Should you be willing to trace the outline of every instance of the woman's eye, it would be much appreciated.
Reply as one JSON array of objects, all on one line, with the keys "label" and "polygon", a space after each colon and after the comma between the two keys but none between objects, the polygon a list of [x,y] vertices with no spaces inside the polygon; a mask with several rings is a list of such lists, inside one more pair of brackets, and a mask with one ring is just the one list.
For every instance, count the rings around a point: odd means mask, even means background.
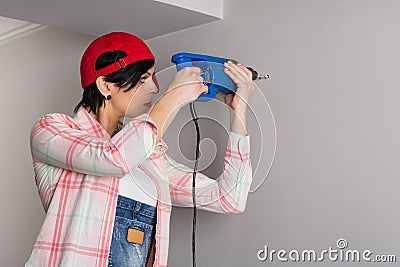
[{"label": "woman's eye", "polygon": [[145,82],[147,78],[148,77],[142,77],[140,80],[141,83],[145,83]]}]

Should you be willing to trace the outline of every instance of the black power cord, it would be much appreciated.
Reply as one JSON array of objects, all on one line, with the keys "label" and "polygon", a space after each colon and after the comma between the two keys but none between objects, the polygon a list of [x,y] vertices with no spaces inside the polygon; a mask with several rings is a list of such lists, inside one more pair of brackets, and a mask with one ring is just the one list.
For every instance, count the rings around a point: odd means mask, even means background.
[{"label": "black power cord", "polygon": [[[199,130],[198,121],[197,123],[198,118],[195,110],[194,101],[189,104],[192,117],[195,124],[197,136],[196,147],[196,155],[195,164],[193,170],[192,194],[193,210],[193,216],[192,239],[192,267],[196,267],[195,241],[196,225],[196,220],[197,214],[196,209],[195,188],[195,184],[197,169],[199,154],[200,131]],[[256,71],[250,67],[246,67],[252,72],[252,80],[254,80],[269,79],[270,75],[261,75]],[[237,64],[237,60],[230,60],[236,64]],[[201,71],[204,73],[204,70]]]},{"label": "black power cord", "polygon": [[199,132],[199,130],[198,121],[197,123],[198,118],[195,110],[194,101],[190,103],[190,109],[194,123],[195,123],[197,135],[196,154],[195,164],[193,170],[192,194],[193,204],[193,218],[192,239],[192,266],[195,267],[196,265],[195,244],[196,223],[196,219],[197,215],[196,210],[195,187],[195,181],[197,169],[199,154],[200,130]]}]

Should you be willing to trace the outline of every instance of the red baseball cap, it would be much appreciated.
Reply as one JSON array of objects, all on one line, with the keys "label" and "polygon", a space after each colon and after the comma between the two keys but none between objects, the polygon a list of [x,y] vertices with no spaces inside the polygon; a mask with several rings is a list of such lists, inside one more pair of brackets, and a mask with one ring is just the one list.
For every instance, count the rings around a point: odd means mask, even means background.
[{"label": "red baseball cap", "polygon": [[[83,88],[93,83],[100,76],[104,76],[112,73],[130,64],[141,60],[150,59],[155,60],[155,58],[148,46],[139,38],[132,34],[124,32],[112,32],[96,38],[87,48],[82,57],[80,66],[81,84]],[[99,70],[95,70],[95,64],[98,57],[102,54],[114,50],[120,50],[126,52],[127,56],[108,66]]]}]

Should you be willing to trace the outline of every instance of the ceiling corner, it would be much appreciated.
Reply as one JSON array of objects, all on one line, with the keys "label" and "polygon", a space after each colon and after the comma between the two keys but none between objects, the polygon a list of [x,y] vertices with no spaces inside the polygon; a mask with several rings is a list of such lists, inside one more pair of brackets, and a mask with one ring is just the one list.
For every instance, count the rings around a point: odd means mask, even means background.
[{"label": "ceiling corner", "polygon": [[5,17],[0,17],[0,44],[1,44],[12,39],[18,38],[19,37],[30,32],[32,32],[40,29],[45,28],[45,26],[38,24],[33,23]]},{"label": "ceiling corner", "polygon": [[223,0],[206,0],[198,1],[176,0],[154,0],[154,1],[163,3],[176,6],[182,8],[201,13],[207,15],[215,17],[219,19],[223,19]]}]

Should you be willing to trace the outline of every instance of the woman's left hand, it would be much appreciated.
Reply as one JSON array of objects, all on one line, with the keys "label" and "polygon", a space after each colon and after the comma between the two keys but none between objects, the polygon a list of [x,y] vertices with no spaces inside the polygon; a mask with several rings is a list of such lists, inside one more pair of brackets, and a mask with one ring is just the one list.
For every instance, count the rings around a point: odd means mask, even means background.
[{"label": "woman's left hand", "polygon": [[252,80],[252,74],[250,70],[240,64],[235,64],[231,62],[225,62],[224,65],[225,66],[224,71],[233,81],[236,84],[237,88],[235,93],[231,93],[229,94],[220,92],[219,94],[223,97],[224,101],[232,110],[237,111],[241,111],[245,112],[249,101],[250,97],[254,90],[254,86]]}]

